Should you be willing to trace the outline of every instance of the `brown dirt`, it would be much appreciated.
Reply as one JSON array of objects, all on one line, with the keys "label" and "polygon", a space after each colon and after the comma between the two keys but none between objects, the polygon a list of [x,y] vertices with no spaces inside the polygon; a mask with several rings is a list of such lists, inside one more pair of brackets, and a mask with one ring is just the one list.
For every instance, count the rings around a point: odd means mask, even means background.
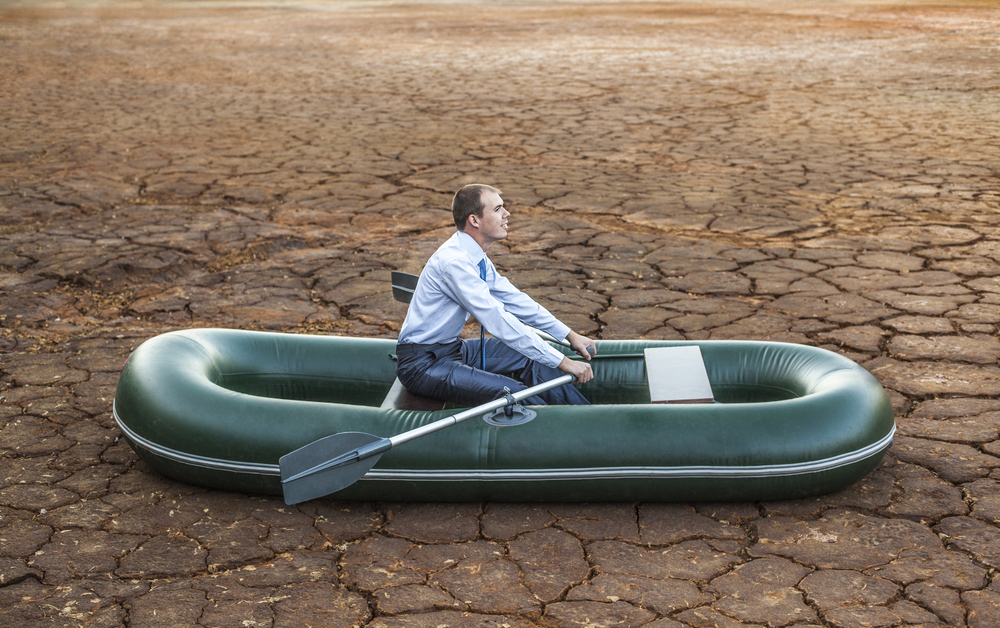
[{"label": "brown dirt", "polygon": [[[853,2],[519,3],[110,2],[0,2],[0,569],[0,624],[15,626],[585,626],[997,626],[999,621],[1000,344],[1000,204],[996,50],[1000,12],[994,2]],[[861,484],[822,499],[756,504],[354,504],[325,500],[288,508],[278,500],[207,490],[170,481],[149,471],[125,445],[109,410],[124,357],[142,340],[171,329],[212,326],[393,337],[405,311],[388,293],[389,270],[415,271],[450,230],[449,193],[471,180],[498,184],[513,207],[510,239],[490,253],[512,279],[579,331],[601,338],[754,338],[816,344],[850,356],[879,377],[897,407],[898,439],[884,465]]]}]

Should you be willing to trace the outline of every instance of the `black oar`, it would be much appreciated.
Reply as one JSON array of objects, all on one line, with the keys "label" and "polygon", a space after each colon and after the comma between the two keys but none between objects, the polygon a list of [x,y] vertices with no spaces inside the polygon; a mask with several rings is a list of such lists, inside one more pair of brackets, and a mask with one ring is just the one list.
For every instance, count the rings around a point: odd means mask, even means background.
[{"label": "black oar", "polygon": [[392,293],[395,300],[404,303],[410,303],[418,282],[419,276],[399,271],[391,271],[391,277]]},{"label": "black oar", "polygon": [[284,499],[289,505],[320,497],[346,488],[362,478],[376,463],[381,455],[393,447],[513,403],[575,380],[574,375],[566,374],[552,380],[523,390],[510,395],[391,437],[385,438],[359,432],[346,432],[324,437],[287,454],[279,459]]}]

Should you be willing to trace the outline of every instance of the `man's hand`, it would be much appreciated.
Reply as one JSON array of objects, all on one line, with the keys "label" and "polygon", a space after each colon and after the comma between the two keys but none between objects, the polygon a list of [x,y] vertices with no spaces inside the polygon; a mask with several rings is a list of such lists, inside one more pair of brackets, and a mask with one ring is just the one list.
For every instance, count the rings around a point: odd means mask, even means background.
[{"label": "man's hand", "polygon": [[[573,350],[588,361],[590,361],[592,356],[597,353],[596,344],[594,341],[575,332],[570,331],[566,338]],[[588,352],[588,349],[593,350]]]},{"label": "man's hand", "polygon": [[593,372],[590,364],[569,359],[568,357],[564,357],[558,366],[560,370],[566,373],[571,374],[576,378],[576,382],[581,384],[589,382],[593,379]]}]

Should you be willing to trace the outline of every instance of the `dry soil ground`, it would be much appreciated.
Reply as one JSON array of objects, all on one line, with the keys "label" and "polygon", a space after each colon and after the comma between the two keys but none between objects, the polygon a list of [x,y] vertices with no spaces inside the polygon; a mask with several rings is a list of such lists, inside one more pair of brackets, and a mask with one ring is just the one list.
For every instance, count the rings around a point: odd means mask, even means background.
[{"label": "dry soil ground", "polygon": [[[0,3],[0,626],[646,626],[650,628],[778,626],[1000,626],[1000,341],[1000,70],[1000,11],[992,2],[705,2],[641,3],[137,2]],[[450,230],[449,194],[471,180],[501,186],[513,208],[510,238],[490,252],[512,279],[578,330],[600,338],[752,338],[820,345],[849,356],[873,372],[892,395],[899,435],[884,464],[859,485],[823,498],[780,503],[610,504],[414,504],[315,502],[288,508],[278,499],[219,492],[170,481],[148,470],[123,442],[109,410],[118,371],[130,350],[154,334],[195,325],[393,337],[405,312],[387,291],[389,269],[415,271]]]}]

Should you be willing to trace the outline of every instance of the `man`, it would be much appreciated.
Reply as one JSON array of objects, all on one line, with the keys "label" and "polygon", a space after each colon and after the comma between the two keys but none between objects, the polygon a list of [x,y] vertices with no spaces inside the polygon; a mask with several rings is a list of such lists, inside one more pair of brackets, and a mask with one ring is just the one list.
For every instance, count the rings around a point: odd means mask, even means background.
[{"label": "man", "polygon": [[[574,332],[500,275],[485,254],[491,244],[507,237],[509,215],[496,188],[474,183],[459,190],[453,199],[452,210],[457,232],[432,255],[422,272],[400,332],[397,347],[397,375],[404,386],[413,393],[471,407],[502,397],[506,386],[513,393],[560,376],[560,371],[574,375],[579,384],[594,378],[590,363],[571,360],[541,340],[524,323],[542,330],[559,339],[565,338],[576,352],[588,361],[592,358],[587,348],[597,351],[594,341]],[[525,399],[527,405],[588,403],[584,396],[570,383]],[[495,337],[484,340],[461,340],[459,334],[471,314]]]}]

